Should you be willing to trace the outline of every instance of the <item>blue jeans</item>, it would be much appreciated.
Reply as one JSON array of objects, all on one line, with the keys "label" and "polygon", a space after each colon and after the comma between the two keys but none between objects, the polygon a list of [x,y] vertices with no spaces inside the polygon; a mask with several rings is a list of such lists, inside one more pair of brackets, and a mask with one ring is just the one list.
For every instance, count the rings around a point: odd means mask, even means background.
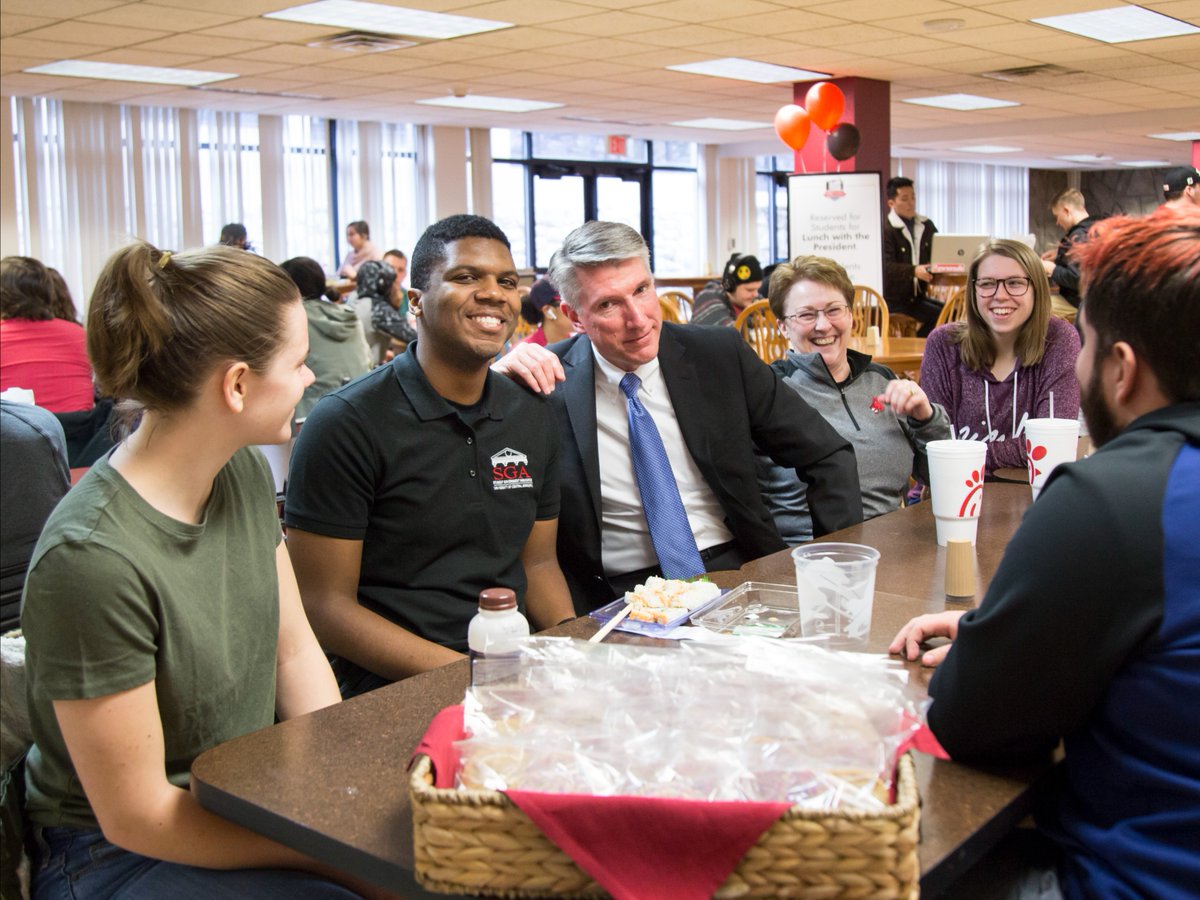
[{"label": "blue jeans", "polygon": [[215,870],[161,861],[124,850],[106,840],[100,831],[60,827],[35,828],[33,832],[35,853],[33,861],[33,900],[84,900],[88,898],[115,898],[119,900],[155,900],[166,897],[176,900],[253,897],[257,900],[291,900],[302,897],[307,900],[350,900],[359,895],[313,875],[297,871],[263,869]]}]

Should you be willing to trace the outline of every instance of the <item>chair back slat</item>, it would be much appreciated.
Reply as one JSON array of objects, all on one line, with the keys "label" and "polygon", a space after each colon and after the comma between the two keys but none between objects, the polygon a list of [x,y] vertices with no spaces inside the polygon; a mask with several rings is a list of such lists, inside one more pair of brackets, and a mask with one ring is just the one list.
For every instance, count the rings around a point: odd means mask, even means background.
[{"label": "chair back slat", "polygon": [[788,348],[788,342],[780,330],[778,321],[771,310],[767,299],[763,299],[750,304],[737,317],[734,326],[763,362],[769,363],[785,356]]},{"label": "chair back slat", "polygon": [[881,336],[889,335],[890,315],[886,302],[880,294],[870,287],[862,285],[854,285],[854,294],[852,306],[853,323],[851,334],[857,337],[865,337],[872,326],[877,327]]},{"label": "chair back slat", "polygon": [[960,321],[966,318],[966,289],[960,287],[955,290],[946,301],[936,321],[936,325],[940,326],[949,322]]}]

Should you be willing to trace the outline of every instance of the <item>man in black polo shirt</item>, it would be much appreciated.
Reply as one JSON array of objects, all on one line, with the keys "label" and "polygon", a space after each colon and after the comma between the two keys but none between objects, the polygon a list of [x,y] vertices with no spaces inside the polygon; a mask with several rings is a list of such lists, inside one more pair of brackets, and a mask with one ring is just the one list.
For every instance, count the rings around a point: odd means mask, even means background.
[{"label": "man in black polo shirt", "polygon": [[307,613],[321,644],[333,655],[345,697],[458,659],[467,646],[467,624],[476,611],[479,591],[492,585],[513,588],[534,629],[546,628],[573,616],[571,601],[555,554],[560,491],[557,478],[557,432],[546,404],[487,368],[513,331],[519,314],[518,279],[506,236],[492,222],[477,216],[458,215],[436,223],[425,232],[412,254],[410,302],[419,336],[403,355],[320,400],[306,421],[292,459],[285,514],[289,549]]}]

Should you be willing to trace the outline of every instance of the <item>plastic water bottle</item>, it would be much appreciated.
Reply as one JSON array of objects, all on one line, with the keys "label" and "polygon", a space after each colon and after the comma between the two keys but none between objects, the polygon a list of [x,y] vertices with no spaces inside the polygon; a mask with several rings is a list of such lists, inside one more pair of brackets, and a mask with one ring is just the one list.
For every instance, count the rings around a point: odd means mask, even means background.
[{"label": "plastic water bottle", "polygon": [[[468,641],[471,664],[471,684],[491,683],[515,674],[518,642],[530,634],[529,623],[517,607],[516,594],[509,588],[493,587],[483,590],[479,595],[479,610],[469,624]],[[495,660],[514,660],[511,666],[494,664]],[[488,660],[487,666],[477,666],[477,661]]]}]

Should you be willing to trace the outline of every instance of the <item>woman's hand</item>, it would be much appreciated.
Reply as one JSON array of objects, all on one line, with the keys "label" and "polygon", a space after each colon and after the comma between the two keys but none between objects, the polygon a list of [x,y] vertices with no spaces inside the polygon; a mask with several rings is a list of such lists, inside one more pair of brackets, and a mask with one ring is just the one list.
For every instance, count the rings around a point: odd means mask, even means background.
[{"label": "woman's hand", "polygon": [[918,422],[927,422],[933,415],[932,406],[927,396],[916,382],[903,379],[893,379],[888,384],[883,395],[885,403],[890,406],[897,416],[907,416]]}]

